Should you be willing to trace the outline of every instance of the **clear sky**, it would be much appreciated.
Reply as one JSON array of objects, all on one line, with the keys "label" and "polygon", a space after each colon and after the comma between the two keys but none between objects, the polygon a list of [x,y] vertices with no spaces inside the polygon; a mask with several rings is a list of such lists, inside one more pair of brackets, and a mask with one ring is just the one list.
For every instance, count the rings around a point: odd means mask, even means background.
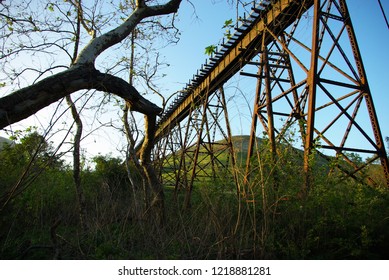
[{"label": "clear sky", "polygon": [[[185,83],[192,76],[207,57],[204,53],[205,47],[211,44],[217,44],[223,36],[222,26],[225,20],[231,18],[235,19],[235,12],[234,8],[227,5],[225,0],[203,0],[195,2],[195,11],[190,4],[185,1],[181,4],[179,15],[179,21],[177,25],[180,29],[182,33],[180,42],[174,46],[170,46],[163,50],[167,60],[171,65],[168,78],[169,84],[171,79],[172,88],[168,88],[173,91],[181,88],[181,84]],[[389,61],[389,53],[385,50],[389,49],[389,32],[379,7],[377,0],[348,0],[348,5],[365,65],[366,70],[373,92],[375,87],[384,89],[385,77],[388,77],[389,71],[386,66]],[[389,17],[389,1],[385,0],[382,3],[387,14]],[[198,18],[195,18],[194,11]]]},{"label": "clear sky", "polygon": [[[389,136],[389,114],[387,113],[389,102],[389,88],[387,85],[389,77],[389,70],[388,66],[389,60],[389,32],[377,0],[372,0],[367,1],[359,0],[351,0],[348,4],[354,27],[362,55],[381,127],[383,136]],[[169,89],[173,91],[180,89],[181,83],[186,82],[205,60],[204,50],[205,46],[218,43],[222,35],[221,27],[226,19],[235,18],[234,13],[234,9],[223,3],[225,1],[213,1],[217,3],[212,4],[212,1],[204,1],[196,5],[196,13],[200,20],[195,20],[192,15],[193,9],[184,1],[181,8],[181,20],[179,25],[182,30],[182,37],[180,42],[175,46],[166,48],[166,53],[167,59],[172,66],[170,70],[168,78],[172,77],[173,84]],[[389,1],[382,1],[386,13],[389,14]]]},{"label": "clear sky", "polygon": [[[180,41],[175,45],[166,47],[160,51],[170,65],[169,68],[163,70],[165,77],[160,80],[158,84],[166,96],[181,89],[197,70],[207,57],[204,52],[206,46],[213,44],[218,44],[223,36],[222,27],[225,20],[237,18],[235,8],[226,4],[227,0],[205,0],[193,1],[194,7],[184,0],[180,7],[177,25],[182,34]],[[361,51],[377,112],[383,136],[389,136],[389,116],[388,112],[389,98],[389,89],[387,85],[389,74],[388,66],[389,62],[389,32],[378,4],[378,0],[349,0],[348,4]],[[84,141],[83,146],[88,148],[90,154],[114,152],[124,143],[124,138],[117,139],[112,137],[112,132],[94,132],[92,136]],[[230,112],[234,118],[234,134],[248,134],[251,115],[249,111]],[[389,16],[389,0],[382,1],[385,11]],[[233,81],[243,88],[250,87],[241,81]],[[112,117],[117,118],[118,112],[112,112]],[[0,136],[6,136],[1,131]],[[157,98],[155,102],[160,102]]]},{"label": "clear sky", "polygon": [[[182,31],[181,41],[175,46],[171,46],[164,50],[167,60],[171,65],[167,78],[168,91],[173,92],[182,88],[182,84],[186,82],[197,70],[207,57],[204,53],[204,48],[211,44],[217,44],[223,36],[222,26],[225,20],[232,18],[236,18],[234,9],[225,4],[226,1],[201,1],[201,4],[196,3],[196,12],[198,19],[194,17],[192,8],[185,0],[181,6],[179,27]],[[389,136],[389,116],[387,112],[389,108],[389,88],[387,84],[389,77],[389,31],[381,11],[377,0],[349,0],[348,5],[367,74],[383,137]],[[251,120],[250,112],[241,110],[238,117],[233,120],[233,134],[248,134]],[[389,14],[389,1],[381,1],[388,17]],[[250,87],[243,81],[236,81],[242,89]]]}]

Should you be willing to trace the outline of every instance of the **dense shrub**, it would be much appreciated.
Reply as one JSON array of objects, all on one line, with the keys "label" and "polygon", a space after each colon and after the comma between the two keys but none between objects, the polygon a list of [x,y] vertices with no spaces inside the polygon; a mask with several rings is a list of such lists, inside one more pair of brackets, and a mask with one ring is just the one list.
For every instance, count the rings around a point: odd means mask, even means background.
[{"label": "dense shrub", "polygon": [[[183,209],[186,188],[176,194],[173,188],[165,187],[166,223],[162,228],[148,217],[149,210],[142,207],[141,187],[138,193],[129,187],[128,173],[121,159],[110,156],[98,156],[93,159],[96,168],[81,171],[82,183],[86,199],[88,228],[82,230],[79,223],[77,203],[71,169],[67,167],[54,155],[50,146],[37,134],[28,134],[13,146],[7,147],[0,152],[0,188],[2,200],[0,218],[0,258],[50,259],[58,256],[67,259],[213,259],[250,259],[254,258],[277,259],[387,259],[389,250],[389,191],[383,184],[374,187],[346,178],[335,172],[329,173],[331,163],[324,162],[313,154],[311,163],[313,172],[311,186],[307,194],[301,191],[304,183],[301,165],[302,153],[289,146],[279,146],[276,159],[268,151],[265,140],[261,149],[261,160],[253,160],[253,172],[248,183],[241,181],[239,186],[246,191],[237,198],[234,181],[224,173],[213,180],[196,182],[193,191],[190,209]],[[382,178],[378,168],[373,166],[365,174]],[[237,174],[244,174],[238,166]],[[138,177],[134,168],[130,173]]]}]

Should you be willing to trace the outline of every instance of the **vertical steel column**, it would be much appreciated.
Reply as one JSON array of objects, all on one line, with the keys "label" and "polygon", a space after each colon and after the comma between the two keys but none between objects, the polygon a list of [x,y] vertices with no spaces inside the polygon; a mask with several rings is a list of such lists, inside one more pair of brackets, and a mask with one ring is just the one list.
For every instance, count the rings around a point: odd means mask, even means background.
[{"label": "vertical steel column", "polygon": [[[223,134],[232,153],[232,166],[236,164],[234,156],[224,91],[222,86],[231,76],[224,73],[235,73],[246,64],[259,66],[257,74],[246,74],[257,79],[256,89],[246,164],[245,180],[246,184],[250,175],[250,160],[255,152],[257,137],[257,123],[260,121],[269,138],[273,159],[276,159],[276,144],[280,139],[288,141],[285,136],[289,128],[293,129],[295,124],[299,127],[304,148],[303,167],[306,176],[303,188],[307,192],[312,182],[311,167],[312,152],[319,143],[320,148],[335,152],[338,158],[335,164],[342,173],[361,181],[366,179],[360,171],[377,159],[381,160],[386,180],[389,187],[389,166],[386,152],[364,67],[345,0],[314,0],[298,1],[278,0],[258,20],[236,44],[230,46],[230,50],[218,58],[219,62],[210,68],[206,76],[202,77],[188,96],[165,120],[160,130],[161,135],[172,129],[169,124],[189,120],[182,128],[186,128],[177,176],[176,189],[185,181],[187,194],[185,203],[190,204],[191,193],[196,176],[214,176],[223,163],[218,162],[218,156],[223,147],[213,145],[215,130],[222,130],[219,111],[222,107],[227,127],[227,134]],[[302,28],[300,24],[305,18],[309,19],[312,29],[308,42],[298,36]],[[362,163],[353,161],[350,153],[373,154],[372,159]],[[371,126],[366,128],[365,122],[360,122],[359,115],[365,113],[361,108],[365,101]],[[287,120],[279,132],[274,126],[279,124],[278,116]],[[312,6],[314,18],[301,16]],[[215,96],[220,99],[222,106],[214,106]],[[333,157],[317,151],[326,159],[334,161]],[[354,135],[361,138],[360,144],[353,142]],[[259,54],[260,63],[251,60]],[[244,194],[245,190],[237,188],[238,194]]]},{"label": "vertical steel column", "polygon": [[229,153],[231,154],[232,166],[231,165],[235,185],[236,187],[237,194],[238,198],[241,194],[241,191],[236,168],[237,168],[236,160],[236,156],[234,150],[234,146],[232,140],[232,134],[230,125],[229,118],[225,96],[225,94],[223,86],[219,89],[221,96],[221,100],[222,106],[224,113],[226,125],[227,133],[227,141],[229,149]]},{"label": "vertical steel column", "polygon": [[[267,133],[270,141],[271,157],[272,164],[276,164],[276,154],[277,156],[276,145],[275,132],[274,119],[272,99],[271,88],[270,73],[268,56],[268,52],[267,48],[265,44],[265,33],[263,36],[262,49],[263,51],[262,56],[263,60],[262,61],[264,70],[265,86],[266,105],[267,117],[267,125],[268,129]],[[273,174],[275,179],[274,185],[277,186],[276,178],[276,174]]]},{"label": "vertical steel column", "polygon": [[[253,155],[256,144],[257,137],[256,136],[256,132],[258,120],[258,107],[260,100],[262,85],[262,79],[258,78],[257,80],[255,97],[252,117],[252,121],[250,133],[250,137],[248,147],[248,151],[246,161],[246,165],[244,181],[244,185],[247,185],[249,181],[251,170],[251,159]],[[262,72],[262,64],[260,64],[260,66],[258,70],[258,76],[261,76]],[[243,190],[243,194],[245,197],[246,193],[246,189]]]},{"label": "vertical steel column", "polygon": [[200,126],[198,131],[197,132],[197,139],[194,153],[193,162],[193,167],[187,188],[184,204],[184,208],[190,208],[191,206],[191,196],[192,194],[194,181],[196,176],[196,172],[199,154],[201,145],[203,132],[204,128],[204,125],[207,121],[207,108],[209,97],[209,91],[207,91],[203,102],[201,102],[202,110],[202,117]]},{"label": "vertical steel column", "polygon": [[180,122],[177,126],[177,130],[179,135],[180,146],[181,148],[179,152],[179,160],[176,172],[175,171],[176,178],[175,176],[174,194],[174,198],[177,203],[178,197],[178,193],[181,189],[182,188],[186,188],[187,185],[186,170],[185,162],[182,161],[186,159],[183,156],[186,145],[186,134],[183,141],[183,139],[181,123]]},{"label": "vertical steel column", "polygon": [[366,103],[377,147],[377,152],[381,162],[386,180],[387,185],[389,188],[389,166],[388,157],[385,148],[384,143],[379,124],[378,119],[372,97],[364,66],[363,63],[362,58],[353,27],[347,5],[345,0],[340,0],[340,5],[349,37],[352,48],[353,53],[357,66],[358,72],[363,90],[363,94]]},{"label": "vertical steel column", "polygon": [[[220,182],[216,180],[222,177],[222,182],[229,186],[227,178],[232,175],[234,184],[239,192],[239,185],[236,167],[236,160],[233,147],[232,138],[232,134],[228,115],[224,89],[221,87],[216,92],[207,92],[202,99],[197,100],[194,107],[199,107],[199,113],[200,123],[196,129],[196,134],[190,147],[187,147],[183,153],[181,162],[185,162],[185,158],[190,159],[191,163],[189,167],[184,173],[189,175],[187,183],[184,204],[184,208],[190,208],[192,192],[195,186],[195,182],[210,183]],[[188,139],[190,126],[194,124],[189,121],[185,138]],[[223,137],[216,142],[216,135]],[[223,115],[225,123],[222,123]],[[185,163],[181,165],[185,168]],[[223,160],[219,157],[223,156]],[[226,174],[227,176],[222,175],[220,174]],[[203,178],[203,181],[198,180]]]},{"label": "vertical steel column", "polygon": [[317,86],[319,79],[317,72],[318,65],[319,47],[319,31],[321,7],[320,8],[321,0],[315,0],[313,8],[314,12],[312,38],[311,63],[307,79],[308,101],[307,121],[306,126],[306,133],[304,145],[304,161],[305,183],[305,191],[309,190],[310,180],[310,159],[312,151],[314,147],[314,134],[315,116],[316,96]]}]

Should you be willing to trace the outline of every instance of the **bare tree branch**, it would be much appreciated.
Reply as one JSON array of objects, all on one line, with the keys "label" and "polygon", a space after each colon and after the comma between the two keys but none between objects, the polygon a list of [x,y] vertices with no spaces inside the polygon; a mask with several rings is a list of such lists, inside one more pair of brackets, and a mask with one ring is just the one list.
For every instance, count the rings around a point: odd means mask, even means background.
[{"label": "bare tree branch", "polygon": [[75,64],[94,64],[95,59],[104,51],[116,44],[124,40],[128,36],[130,35],[133,30],[140,21],[145,18],[159,15],[163,15],[173,13],[177,11],[182,0],[172,0],[167,3],[163,5],[157,5],[149,7],[145,5],[144,1],[138,1],[137,6],[135,10],[125,22],[116,28],[102,35],[97,37],[90,42],[83,50],[75,62]]}]

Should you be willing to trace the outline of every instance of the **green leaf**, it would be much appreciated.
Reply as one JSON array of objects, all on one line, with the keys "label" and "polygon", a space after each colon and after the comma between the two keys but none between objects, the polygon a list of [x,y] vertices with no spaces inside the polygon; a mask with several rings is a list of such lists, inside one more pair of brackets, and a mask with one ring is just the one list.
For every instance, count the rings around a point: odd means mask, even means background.
[{"label": "green leaf", "polygon": [[214,45],[209,45],[211,46],[207,46],[205,49],[205,54],[210,56],[216,52],[216,48],[218,48]]},{"label": "green leaf", "polygon": [[119,8],[122,12],[123,10],[124,12],[125,8],[122,3],[119,3]]},{"label": "green leaf", "polygon": [[233,27],[233,20],[231,19],[227,20],[226,20],[222,28],[224,29],[225,28],[229,28]]},{"label": "green leaf", "polygon": [[232,36],[231,32],[229,31],[231,30],[227,30],[224,35],[225,35],[225,37],[229,40]]},{"label": "green leaf", "polygon": [[13,25],[13,20],[8,18],[6,20],[8,25],[11,26]]},{"label": "green leaf", "polygon": [[54,7],[53,3],[49,3],[47,8],[48,8],[49,11],[54,12]]}]

